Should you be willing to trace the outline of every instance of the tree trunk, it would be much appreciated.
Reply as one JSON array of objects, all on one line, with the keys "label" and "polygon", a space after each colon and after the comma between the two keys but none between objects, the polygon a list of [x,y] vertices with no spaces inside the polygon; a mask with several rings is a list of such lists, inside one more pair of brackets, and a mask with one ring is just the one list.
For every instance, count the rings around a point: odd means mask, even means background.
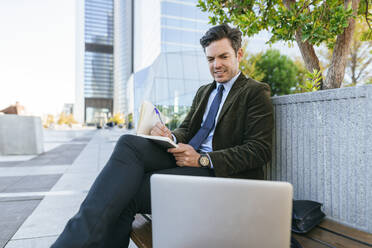
[{"label": "tree trunk", "polygon": [[[316,54],[313,46],[308,42],[302,42],[302,34],[300,29],[299,28],[296,32],[296,41],[300,50],[303,59],[307,70],[313,74],[314,70],[320,71],[320,65],[319,60]],[[323,81],[321,80],[319,81],[321,90],[323,87]]]},{"label": "tree trunk", "polygon": [[[299,27],[296,31],[295,37],[303,59],[307,70],[313,74],[314,70],[320,71],[320,65],[319,60],[315,52],[313,45],[306,41],[304,43],[302,40],[302,33],[300,28]],[[287,9],[291,8],[290,4],[295,2],[297,0],[283,0],[283,2]],[[323,89],[323,80],[319,80],[320,85],[320,89]]]},{"label": "tree trunk", "polygon": [[[342,34],[338,35],[334,49],[331,63],[327,73],[326,79],[324,81],[324,89],[339,88],[344,78],[347,57],[350,52],[350,47],[353,34],[355,27],[355,19],[350,17],[349,21],[349,25]],[[360,0],[350,0],[346,0],[345,3],[346,8],[351,1],[352,1],[353,14],[357,16],[357,12],[359,5]]]},{"label": "tree trunk", "polygon": [[357,79],[358,79],[356,75],[357,74],[356,71],[358,61],[357,60],[357,44],[354,44],[357,42],[353,42],[353,49],[351,49],[350,59],[349,64],[350,62],[350,67],[352,83],[354,85],[358,84],[357,83]]}]

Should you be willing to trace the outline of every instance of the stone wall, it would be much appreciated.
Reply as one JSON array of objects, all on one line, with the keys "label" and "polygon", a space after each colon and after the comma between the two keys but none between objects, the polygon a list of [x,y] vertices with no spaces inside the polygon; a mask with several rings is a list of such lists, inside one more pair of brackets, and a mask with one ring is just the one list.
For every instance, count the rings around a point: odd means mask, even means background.
[{"label": "stone wall", "polygon": [[9,115],[0,115],[0,155],[26,155],[39,154],[44,151],[43,142],[43,133],[41,119],[38,117],[29,116]]},{"label": "stone wall", "polygon": [[268,179],[288,181],[294,185],[294,199],[306,199],[318,201],[324,204],[324,210],[329,218],[361,230],[372,233],[372,86],[353,87],[277,97],[272,97],[275,113],[275,125],[273,155],[273,160],[267,170]]}]

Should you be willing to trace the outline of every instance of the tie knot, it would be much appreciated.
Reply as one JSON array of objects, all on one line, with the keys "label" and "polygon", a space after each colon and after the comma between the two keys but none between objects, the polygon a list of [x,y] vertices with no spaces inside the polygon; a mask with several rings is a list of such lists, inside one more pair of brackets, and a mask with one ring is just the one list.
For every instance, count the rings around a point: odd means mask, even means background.
[{"label": "tie knot", "polygon": [[218,92],[222,92],[224,90],[224,86],[222,84],[218,86]]}]

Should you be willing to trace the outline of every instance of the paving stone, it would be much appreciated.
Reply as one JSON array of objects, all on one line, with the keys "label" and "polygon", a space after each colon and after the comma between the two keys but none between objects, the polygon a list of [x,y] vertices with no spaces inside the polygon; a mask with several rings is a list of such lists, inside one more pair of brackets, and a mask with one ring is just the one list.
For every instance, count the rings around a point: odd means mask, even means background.
[{"label": "paving stone", "polygon": [[84,142],[88,143],[92,138],[91,136],[87,137],[86,137],[82,136],[84,137],[79,137],[72,140],[72,142]]},{"label": "paving stone", "polygon": [[10,177],[0,177],[0,192],[2,192],[11,185],[13,185],[19,181],[20,179],[21,181],[22,176],[14,176]]},{"label": "paving stone", "polygon": [[0,248],[4,247],[7,243],[9,241],[6,239],[0,239]]},{"label": "paving stone", "polygon": [[57,236],[53,236],[51,237],[41,237],[29,239],[12,240],[7,243],[6,248],[50,248],[50,246],[54,243],[57,238]]},{"label": "paving stone", "polygon": [[7,167],[9,168],[0,167],[0,174],[2,177],[23,176],[47,175],[49,175],[64,174],[71,165],[66,164],[68,165],[61,165],[41,166],[29,166],[31,167],[26,166],[18,167]]},{"label": "paving stone", "polygon": [[38,195],[36,196],[30,196],[14,197],[1,197],[0,200],[0,204],[1,202],[5,202],[16,201],[21,202],[29,200],[41,200],[45,197],[43,196]]},{"label": "paving stone", "polygon": [[62,232],[68,220],[76,214],[79,208],[81,203],[86,197],[86,193],[81,193],[72,195],[46,196],[32,214],[28,218],[23,224],[22,226],[13,237],[12,240],[28,239],[58,235]]},{"label": "paving stone", "polygon": [[0,162],[0,167],[11,167],[16,166],[21,163],[23,162],[20,161],[3,161],[5,162]]},{"label": "paving stone", "polygon": [[[1,243],[0,248],[7,242],[5,248],[38,248],[49,247],[54,241],[58,234],[60,234],[69,218],[71,218],[77,211],[85,197],[90,186],[110,155],[117,139],[124,132],[117,132],[114,130],[101,130],[92,132],[77,136],[73,133],[63,133],[53,132],[48,142],[52,143],[60,143],[60,145],[34,158],[27,161],[23,161],[19,164],[13,164],[14,173],[19,173],[10,175],[13,176],[19,175],[20,181],[12,186],[2,186],[0,189],[8,191],[0,199],[0,212],[5,212],[1,207],[5,209],[4,203],[9,208],[14,205],[19,205],[23,206],[32,204],[28,202],[42,202],[33,210],[24,209],[22,213],[27,213],[23,220],[21,227],[17,227],[18,231],[14,233],[14,228],[10,229],[11,235],[4,233],[5,238],[0,237],[0,239],[6,240]],[[31,195],[26,197],[26,192],[33,192],[34,189],[38,191],[49,192],[52,194],[34,196]],[[48,170],[58,173],[64,173],[63,178],[56,174],[50,174],[36,175],[41,170]],[[11,179],[3,176],[7,181],[2,181],[0,176],[0,186],[11,184]],[[72,138],[64,143],[60,141],[60,136]],[[10,198],[8,194],[18,194],[23,197]],[[62,169],[61,165],[65,166],[64,172],[58,172],[57,167]],[[54,185],[54,180],[59,182],[51,189],[43,189]],[[64,191],[72,192],[70,194],[57,194]],[[15,218],[22,215],[11,214],[11,218]],[[130,247],[137,247],[131,243]],[[0,225],[0,230],[4,228]],[[7,241],[11,236],[11,241]],[[11,168],[2,168],[8,170]],[[2,214],[0,220],[3,220]],[[13,212],[18,210],[12,209]],[[0,167],[0,175],[2,172]],[[21,172],[26,174],[18,174]]]},{"label": "paving stone", "polygon": [[[0,189],[1,194],[2,193],[6,193],[27,192],[39,192],[48,191],[52,188],[62,175],[63,174],[58,174],[56,175],[42,175],[32,176],[14,177],[19,180],[17,180],[12,182],[8,179],[12,177],[10,177],[0,178],[0,182],[9,180],[9,185],[2,190]],[[1,183],[0,186],[1,188]]]},{"label": "paving stone", "polygon": [[17,161],[26,161],[31,159],[37,156],[38,155],[4,155],[6,156],[2,155],[0,157],[0,162]]},{"label": "paving stone", "polygon": [[61,165],[72,164],[78,155],[79,155],[86,145],[87,144],[65,144],[57,147],[32,159],[28,161],[23,162],[22,164],[18,164],[18,166],[32,166],[53,165]]},{"label": "paving stone", "polygon": [[71,143],[65,144],[60,145],[55,148],[43,153],[38,156],[26,161],[4,161],[0,162],[0,167],[8,167],[37,166],[60,165],[72,164],[77,157],[85,147],[86,143],[80,144],[82,143],[76,144]]},{"label": "paving stone", "polygon": [[14,234],[22,224],[29,215],[30,215],[40,202],[40,200],[29,200],[25,201],[16,201],[0,202],[0,220],[1,218],[0,226],[0,240],[9,240]]}]

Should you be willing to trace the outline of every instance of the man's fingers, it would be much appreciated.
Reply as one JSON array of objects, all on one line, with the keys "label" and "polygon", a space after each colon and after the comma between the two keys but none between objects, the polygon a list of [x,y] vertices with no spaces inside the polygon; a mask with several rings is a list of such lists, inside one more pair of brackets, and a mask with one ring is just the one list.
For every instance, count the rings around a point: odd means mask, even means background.
[{"label": "man's fingers", "polygon": [[175,154],[182,153],[184,153],[186,149],[185,147],[179,146],[176,148],[172,148],[168,149],[168,152]]},{"label": "man's fingers", "polygon": [[181,167],[185,166],[184,165],[183,162],[179,161],[176,161],[176,164]]},{"label": "man's fingers", "polygon": [[162,134],[160,130],[156,127],[153,127],[151,131],[150,130],[150,135],[157,136],[162,136]]},{"label": "man's fingers", "polygon": [[155,127],[160,128],[158,129],[165,133],[167,133],[169,130],[165,125],[159,122],[158,121],[155,125]]},{"label": "man's fingers", "polygon": [[154,127],[154,129],[156,129],[162,132],[164,132],[164,128],[163,130],[164,125],[159,122],[157,122]]},{"label": "man's fingers", "polygon": [[187,158],[182,154],[174,154],[175,159],[178,160],[184,160],[182,159]]},{"label": "man's fingers", "polygon": [[162,133],[163,132],[161,128],[162,127],[154,126],[153,131],[155,131],[157,133]]},{"label": "man's fingers", "polygon": [[163,131],[162,127],[160,127],[156,125],[155,125],[150,132],[150,135],[163,136],[168,136],[168,134],[167,133]]},{"label": "man's fingers", "polygon": [[159,122],[157,122],[152,129],[150,133],[151,135],[155,135],[159,136],[170,137],[171,139],[171,133],[170,131],[166,126]]}]

